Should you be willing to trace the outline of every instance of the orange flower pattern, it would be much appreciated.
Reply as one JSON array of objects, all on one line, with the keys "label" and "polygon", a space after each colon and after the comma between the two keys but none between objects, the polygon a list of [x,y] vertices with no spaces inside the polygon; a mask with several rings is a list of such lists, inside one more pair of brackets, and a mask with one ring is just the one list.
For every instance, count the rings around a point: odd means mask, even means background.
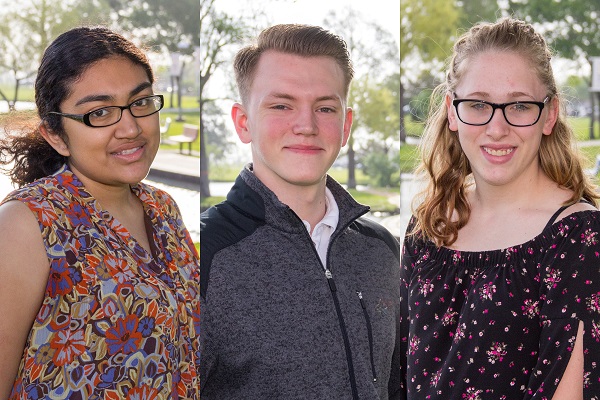
[{"label": "orange flower pattern", "polygon": [[199,398],[198,372],[199,368],[199,256],[184,225],[177,205],[167,193],[142,183],[133,186],[132,190],[142,202],[154,242],[152,254],[148,253],[122,225],[104,210],[69,169],[65,165],[54,175],[37,181],[10,194],[4,201],[17,200],[26,203],[37,218],[51,264],[44,300],[31,329],[10,399],[75,398],[136,399]]}]

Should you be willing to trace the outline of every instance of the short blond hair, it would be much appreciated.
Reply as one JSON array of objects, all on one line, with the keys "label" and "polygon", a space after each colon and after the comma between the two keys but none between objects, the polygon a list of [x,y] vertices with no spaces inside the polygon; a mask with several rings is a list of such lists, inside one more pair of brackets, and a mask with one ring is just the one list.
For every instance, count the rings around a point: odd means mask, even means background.
[{"label": "short blond hair", "polygon": [[352,62],[345,42],[341,37],[318,26],[295,24],[278,24],[263,30],[259,35],[255,43],[242,48],[237,53],[234,60],[235,77],[242,103],[247,103],[250,89],[256,68],[261,55],[266,51],[271,50],[307,57],[325,56],[333,58],[342,70],[344,78],[344,97],[347,98],[350,84],[354,74]]}]

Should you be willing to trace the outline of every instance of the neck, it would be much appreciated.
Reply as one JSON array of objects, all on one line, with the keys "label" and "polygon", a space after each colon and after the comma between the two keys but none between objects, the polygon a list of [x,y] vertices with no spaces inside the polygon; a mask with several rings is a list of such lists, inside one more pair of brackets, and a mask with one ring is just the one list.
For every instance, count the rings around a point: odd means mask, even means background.
[{"label": "neck", "polygon": [[549,195],[556,190],[557,184],[550,179],[540,170],[530,179],[522,179],[500,186],[489,185],[484,182],[477,182],[470,201],[478,203],[480,207],[491,210],[514,209],[525,209],[538,206],[545,203],[549,200]]},{"label": "neck", "polygon": [[311,191],[305,190],[300,193],[295,193],[287,192],[280,194],[276,193],[280,201],[287,205],[303,220],[307,221],[310,225],[312,230],[316,226],[318,222],[322,220],[326,213],[326,203],[325,184],[321,187],[317,188],[311,188]]}]

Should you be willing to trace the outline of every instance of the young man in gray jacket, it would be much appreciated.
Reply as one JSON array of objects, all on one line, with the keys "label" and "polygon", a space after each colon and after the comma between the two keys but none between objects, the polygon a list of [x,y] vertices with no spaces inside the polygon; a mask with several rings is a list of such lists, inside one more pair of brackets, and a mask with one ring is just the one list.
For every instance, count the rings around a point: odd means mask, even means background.
[{"label": "young man in gray jacket", "polygon": [[251,144],[253,162],[244,168],[224,202],[201,214],[201,400],[224,399],[358,399],[365,400],[400,398],[400,351],[406,347],[399,339],[399,243],[385,228],[362,217],[370,208],[359,204],[327,173],[350,135],[353,113],[346,103],[353,70],[345,42],[339,37],[319,27],[303,25],[276,25],[261,32],[256,43],[239,50],[234,62],[241,103],[233,104],[232,117],[241,142]]}]

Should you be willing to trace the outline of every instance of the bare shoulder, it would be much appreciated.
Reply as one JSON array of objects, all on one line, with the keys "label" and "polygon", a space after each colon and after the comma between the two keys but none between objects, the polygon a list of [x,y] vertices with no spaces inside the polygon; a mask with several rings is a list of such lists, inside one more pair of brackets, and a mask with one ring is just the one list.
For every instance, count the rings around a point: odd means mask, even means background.
[{"label": "bare shoulder", "polygon": [[598,211],[598,208],[591,204],[586,202],[578,202],[568,207],[559,214],[555,221],[558,221],[574,213],[584,211]]},{"label": "bare shoulder", "polygon": [[41,242],[41,237],[39,227],[34,215],[26,205],[18,201],[10,201],[1,205],[0,206],[0,240],[0,244],[5,240],[17,239],[14,237],[18,235],[20,239],[25,239],[27,238],[20,235],[33,236],[38,236]]},{"label": "bare shoulder", "polygon": [[10,201],[0,206],[0,316],[0,357],[2,364],[0,371],[0,397],[7,395],[15,378],[27,336],[35,317],[38,312],[43,300],[49,273],[49,262],[45,249],[38,223],[34,215],[25,204],[17,201]]},{"label": "bare shoulder", "polygon": [[38,274],[48,274],[49,261],[47,257],[44,245],[38,223],[34,215],[25,204],[17,201],[10,201],[0,206],[0,255],[0,276],[7,277],[16,274],[14,266],[18,265],[17,271],[26,276],[25,274],[33,274],[32,278]]}]

